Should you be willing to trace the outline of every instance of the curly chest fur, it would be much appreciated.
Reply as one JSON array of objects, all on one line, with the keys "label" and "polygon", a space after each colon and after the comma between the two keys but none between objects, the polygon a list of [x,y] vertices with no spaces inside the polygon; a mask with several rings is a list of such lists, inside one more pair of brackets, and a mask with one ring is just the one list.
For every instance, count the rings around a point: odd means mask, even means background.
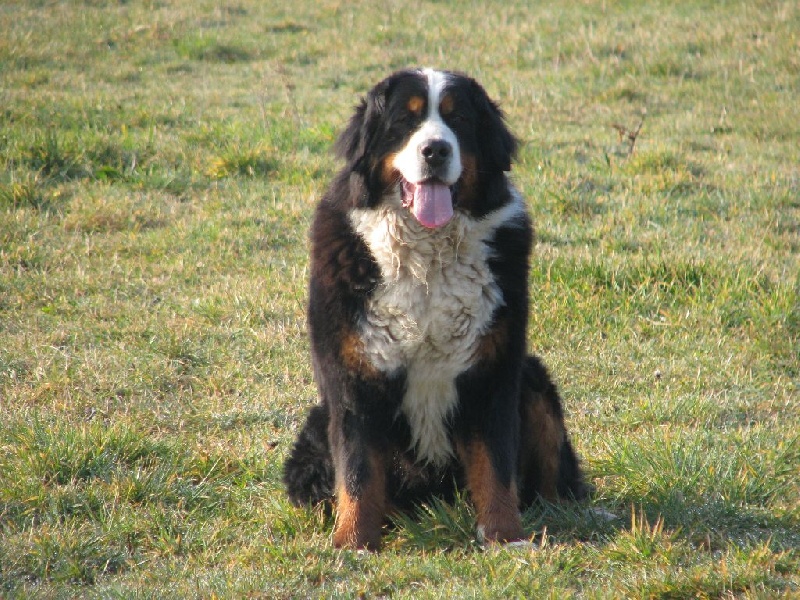
[{"label": "curly chest fur", "polygon": [[444,228],[432,230],[422,227],[407,212],[389,207],[369,210],[353,210],[350,222],[368,246],[381,271],[382,281],[369,300],[359,330],[365,354],[376,369],[389,374],[403,368],[406,373],[406,389],[401,408],[411,428],[413,450],[421,461],[442,465],[451,457],[452,449],[447,429],[448,419],[457,403],[456,377],[474,364],[479,343],[491,325],[495,311],[504,301],[488,263],[490,256],[487,242],[499,225],[513,216],[517,209],[512,204],[488,219],[476,220],[459,214]]}]

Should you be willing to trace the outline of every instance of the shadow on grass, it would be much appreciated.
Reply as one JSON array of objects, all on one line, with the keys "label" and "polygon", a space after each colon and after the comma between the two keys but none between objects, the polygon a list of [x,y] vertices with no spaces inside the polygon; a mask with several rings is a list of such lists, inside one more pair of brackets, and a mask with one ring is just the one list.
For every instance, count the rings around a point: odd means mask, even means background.
[{"label": "shadow on grass", "polygon": [[[800,549],[800,517],[789,511],[776,516],[766,508],[736,505],[719,500],[695,502],[676,497],[664,499],[630,499],[629,503],[590,502],[554,504],[542,503],[529,507],[522,515],[526,533],[533,541],[542,545],[553,542],[567,544],[576,542],[609,543],[622,533],[634,531],[639,523],[657,523],[676,540],[682,540],[699,550],[710,552],[720,551],[732,546],[741,548],[765,543],[774,552]],[[464,494],[452,503],[436,497],[410,510],[393,515],[388,530],[388,545],[409,546],[426,550],[450,550],[478,545],[475,535],[476,527],[474,510]]]},{"label": "shadow on grass", "polygon": [[649,537],[663,537],[674,543],[682,543],[696,551],[710,554],[723,553],[733,548],[743,551],[753,548],[763,547],[776,554],[787,552],[794,555],[800,548],[800,518],[788,510],[780,514],[771,513],[767,508],[737,505],[721,500],[711,500],[707,502],[689,501],[678,497],[659,499],[630,499],[629,504],[600,502],[586,504],[540,505],[532,507],[523,514],[526,531],[541,545],[556,543],[569,545],[579,542],[589,542],[605,547],[618,546],[620,539]]}]

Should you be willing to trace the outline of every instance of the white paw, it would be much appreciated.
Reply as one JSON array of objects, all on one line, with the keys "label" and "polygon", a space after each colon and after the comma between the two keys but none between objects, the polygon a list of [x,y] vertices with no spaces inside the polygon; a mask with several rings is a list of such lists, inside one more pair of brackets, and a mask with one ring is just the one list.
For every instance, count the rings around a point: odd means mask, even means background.
[{"label": "white paw", "polygon": [[614,513],[610,512],[603,508],[589,508],[589,512],[601,520],[609,522],[611,521],[618,520],[620,517]]},{"label": "white paw", "polygon": [[509,550],[535,550],[539,548],[539,544],[530,540],[519,540],[505,543],[502,547]]}]

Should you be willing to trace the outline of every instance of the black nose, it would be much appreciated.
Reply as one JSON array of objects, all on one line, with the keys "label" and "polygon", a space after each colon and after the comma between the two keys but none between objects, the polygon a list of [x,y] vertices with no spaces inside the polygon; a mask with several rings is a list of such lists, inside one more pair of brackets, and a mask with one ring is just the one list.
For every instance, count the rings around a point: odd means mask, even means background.
[{"label": "black nose", "polygon": [[421,144],[419,150],[426,163],[432,167],[438,167],[444,164],[450,157],[452,153],[452,148],[450,144],[443,140],[431,140]]}]

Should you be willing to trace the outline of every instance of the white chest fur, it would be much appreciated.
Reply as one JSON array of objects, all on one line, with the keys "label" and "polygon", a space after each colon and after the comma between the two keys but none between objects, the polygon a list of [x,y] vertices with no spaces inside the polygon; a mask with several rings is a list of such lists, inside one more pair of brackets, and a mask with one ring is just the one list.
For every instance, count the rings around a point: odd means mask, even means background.
[{"label": "white chest fur", "polygon": [[479,221],[457,212],[452,221],[440,229],[430,230],[420,225],[407,209],[393,206],[353,210],[350,216],[353,226],[366,242],[380,268],[383,281],[369,301],[364,322],[360,324],[365,353],[376,368],[387,373],[405,367],[407,374],[406,390],[401,409],[411,426],[412,446],[420,460],[442,466],[453,452],[445,424],[457,402],[455,378],[472,364],[479,341],[489,326],[495,309],[502,304],[503,298],[488,266],[489,248],[486,243],[499,226],[512,222],[525,211],[520,198],[515,193],[513,202]]}]

